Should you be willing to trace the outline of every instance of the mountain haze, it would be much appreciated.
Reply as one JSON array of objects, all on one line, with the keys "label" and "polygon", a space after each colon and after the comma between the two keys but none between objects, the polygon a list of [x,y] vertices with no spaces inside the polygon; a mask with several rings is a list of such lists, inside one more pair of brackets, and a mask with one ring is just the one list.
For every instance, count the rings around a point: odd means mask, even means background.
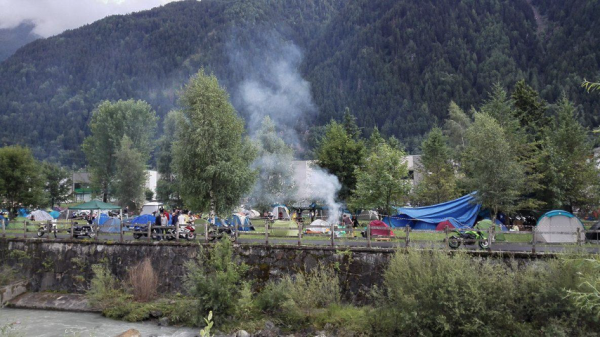
[{"label": "mountain haze", "polygon": [[71,165],[84,165],[80,145],[88,131],[86,126],[92,110],[102,101],[133,98],[147,100],[162,117],[176,106],[177,90],[201,67],[215,74],[230,94],[235,107],[246,117],[251,112],[240,95],[239,84],[250,78],[257,78],[269,88],[269,62],[285,61],[309,82],[316,112],[292,125],[279,125],[303,130],[339,117],[348,106],[360,125],[367,130],[377,125],[385,134],[398,136],[410,149],[415,149],[423,134],[446,118],[448,103],[453,100],[466,109],[481,104],[492,84],[499,82],[510,90],[518,79],[524,79],[552,103],[564,92],[582,108],[582,121],[589,126],[598,126],[598,97],[583,92],[580,85],[583,78],[600,79],[597,18],[600,13],[600,6],[597,1],[473,0],[287,0],[204,0],[176,2],[151,10],[124,16],[113,16],[51,38],[34,41],[0,64],[0,143],[30,145],[38,156]]}]

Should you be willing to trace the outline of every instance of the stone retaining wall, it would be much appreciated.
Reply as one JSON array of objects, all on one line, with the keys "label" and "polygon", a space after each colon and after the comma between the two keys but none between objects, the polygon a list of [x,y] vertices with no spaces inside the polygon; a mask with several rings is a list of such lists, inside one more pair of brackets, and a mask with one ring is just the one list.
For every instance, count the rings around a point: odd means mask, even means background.
[{"label": "stone retaining wall", "polygon": [[[55,291],[75,293],[81,293],[86,290],[93,275],[91,265],[101,263],[107,263],[114,274],[120,279],[126,279],[128,268],[133,267],[145,258],[150,258],[159,276],[159,292],[184,292],[183,283],[186,271],[185,263],[197,257],[201,245],[194,243],[177,243],[173,242],[150,243],[146,242],[120,243],[67,240],[58,241],[35,239],[0,239],[0,262],[9,264],[21,270],[28,280],[32,291]],[[347,296],[354,297],[380,283],[382,273],[395,250],[387,249],[314,247],[301,247],[278,245],[233,245],[239,259],[250,266],[249,276],[254,282],[255,287],[260,287],[269,280],[312,268],[319,263],[330,265],[337,271]],[[545,256],[526,254],[516,255],[512,254],[508,257],[527,258]],[[507,257],[504,253],[499,255],[492,253],[491,256]],[[480,252],[476,254],[491,255],[488,253]],[[209,250],[212,245],[205,245]]]}]

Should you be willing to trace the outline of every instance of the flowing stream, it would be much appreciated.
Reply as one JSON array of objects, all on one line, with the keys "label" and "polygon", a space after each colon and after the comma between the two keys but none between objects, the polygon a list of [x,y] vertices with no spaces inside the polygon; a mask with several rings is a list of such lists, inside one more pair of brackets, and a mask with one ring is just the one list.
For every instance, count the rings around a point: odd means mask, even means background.
[{"label": "flowing stream", "polygon": [[85,337],[89,336],[100,337],[114,337],[130,329],[137,329],[144,337],[151,336],[197,336],[199,329],[168,327],[159,327],[156,322],[133,323],[113,320],[94,313],[81,313],[54,311],[19,309],[0,308],[0,336],[38,336],[42,337],[69,336]]}]

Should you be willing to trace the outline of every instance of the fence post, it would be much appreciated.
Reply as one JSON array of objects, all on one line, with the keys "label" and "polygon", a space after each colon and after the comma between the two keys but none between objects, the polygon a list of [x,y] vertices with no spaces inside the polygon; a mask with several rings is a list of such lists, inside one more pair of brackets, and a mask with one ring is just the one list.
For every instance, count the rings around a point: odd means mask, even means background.
[{"label": "fence post", "polygon": [[48,234],[48,237],[49,239],[52,232],[52,225],[50,220],[47,220],[46,223],[45,228],[47,229],[45,230]]},{"label": "fence post", "polygon": [[583,241],[581,239],[581,228],[578,227],[577,230],[577,241],[576,241],[579,246],[583,245]]},{"label": "fence post", "polygon": [[536,231],[537,233],[536,227],[533,227],[532,230],[532,253],[536,254]]},{"label": "fence post", "polygon": [[120,241],[122,244],[124,240],[123,227],[123,217],[121,216],[119,228],[120,236]]},{"label": "fence post", "polygon": [[150,242],[151,242],[152,238],[151,237],[151,222],[148,222],[147,231],[147,241]]},{"label": "fence post", "polygon": [[176,237],[175,236],[176,241],[179,241],[180,231],[180,226],[178,221],[175,226],[176,227],[175,230],[175,235]]},{"label": "fence post", "polygon": [[406,233],[405,242],[405,248],[408,248],[410,243],[410,226],[407,225],[405,228]]},{"label": "fence post", "polygon": [[204,229],[205,243],[208,243],[209,242],[208,237],[208,221],[204,223]]},{"label": "fence post", "polygon": [[494,233],[495,224],[492,224],[492,226],[488,228],[488,239],[487,237],[488,245],[488,251],[491,250],[492,240]]},{"label": "fence post", "polygon": [[268,218],[265,222],[265,243],[268,247],[269,243],[269,222]]},{"label": "fence post", "polygon": [[445,243],[445,249],[448,250],[449,248],[449,230],[447,224],[444,229],[445,233],[445,237],[444,241]]},{"label": "fence post", "polygon": [[27,231],[28,221],[24,221],[24,238],[27,238],[27,233],[26,235]]},{"label": "fence post", "polygon": [[72,218],[70,221],[70,239],[73,239],[74,237],[74,232],[73,234],[74,228],[74,221]]},{"label": "fence post", "polygon": [[330,239],[331,243],[331,246],[334,247],[335,245],[335,225],[333,222],[330,226],[331,235]]},{"label": "fence post", "polygon": [[2,224],[2,237],[5,238],[6,238],[6,232],[5,223],[5,219],[3,219],[1,220]]},{"label": "fence post", "polygon": [[301,246],[302,238],[302,222],[298,222],[298,246]]},{"label": "fence post", "polygon": [[369,223],[367,226],[367,244],[368,248],[371,248],[371,228]]}]

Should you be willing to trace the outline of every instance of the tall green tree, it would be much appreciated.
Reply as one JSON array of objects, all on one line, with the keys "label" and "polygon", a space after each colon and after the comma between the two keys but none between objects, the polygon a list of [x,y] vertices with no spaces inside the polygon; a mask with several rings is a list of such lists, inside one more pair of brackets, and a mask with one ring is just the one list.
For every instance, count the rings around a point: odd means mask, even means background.
[{"label": "tall green tree", "polygon": [[342,187],[339,193],[339,197],[343,200],[347,199],[356,185],[356,169],[363,159],[365,148],[363,142],[354,138],[343,125],[335,121],[331,121],[327,126],[325,135],[321,140],[316,152],[317,161],[319,166],[325,169],[330,173],[338,177]]},{"label": "tall green tree", "polygon": [[153,137],[157,119],[156,114],[147,102],[130,100],[124,101],[120,100],[116,102],[103,101],[93,113],[89,124],[91,135],[84,140],[83,149],[88,162],[93,184],[102,193],[104,202],[108,201],[109,194],[113,188],[114,178],[116,170],[116,153],[121,147],[121,141],[126,134],[131,141],[133,146],[140,154],[145,164],[150,157],[153,146]]},{"label": "tall green tree", "polygon": [[261,128],[255,137],[255,142],[258,152],[257,158],[252,166],[258,170],[258,178],[250,195],[250,199],[254,206],[262,211],[266,211],[271,204],[279,202],[287,202],[293,199],[296,189],[293,178],[293,149],[287,145],[277,134],[275,124],[267,115],[263,120]]},{"label": "tall green tree", "polygon": [[547,173],[543,183],[547,188],[547,203],[550,208],[563,208],[572,212],[578,208],[584,208],[598,204],[600,183],[599,176],[600,172],[597,167],[597,160],[594,156],[592,146],[587,137],[587,130],[576,120],[576,108],[564,95],[557,104],[556,116],[552,121],[551,127],[546,134],[546,139],[544,143],[544,169]]},{"label": "tall green tree", "polygon": [[361,131],[356,122],[356,117],[350,113],[350,110],[347,106],[344,112],[343,121],[342,123],[344,128],[349,136],[353,139],[357,141],[359,141],[359,140],[361,136]]},{"label": "tall green tree", "polygon": [[458,196],[457,182],[454,168],[451,157],[451,152],[441,129],[439,128],[433,128],[421,145],[422,151],[420,161],[417,165],[417,169],[423,176],[423,180],[415,187],[415,195],[417,203],[421,205],[427,205],[438,204],[445,201],[451,200]]},{"label": "tall green tree", "polygon": [[453,152],[453,157],[457,159],[459,158],[467,143],[466,136],[466,131],[472,123],[472,118],[459,107],[455,102],[451,101],[448,108],[448,112],[449,114],[444,126],[444,131],[448,138],[448,141]]},{"label": "tall green tree", "polygon": [[547,108],[547,104],[544,100],[540,98],[539,93],[530,86],[526,84],[524,80],[520,80],[515,86],[512,94],[512,98],[514,102],[515,110],[515,115],[521,124],[526,130],[530,136],[530,140],[538,141],[543,137],[542,133],[545,126],[548,124],[549,120],[545,115]]},{"label": "tall green tree", "polygon": [[515,152],[507,138],[505,132],[496,120],[486,113],[474,113],[474,121],[468,129],[466,135],[467,144],[462,162],[465,178],[466,187],[473,191],[477,191],[475,198],[485,208],[491,209],[493,221],[500,210],[508,213],[517,207],[522,192],[525,175],[525,168],[520,164]]},{"label": "tall green tree", "polygon": [[9,146],[0,148],[0,199],[6,200],[8,207],[14,210],[19,204],[25,207],[34,206],[38,206],[43,203],[43,186],[42,173],[40,169],[40,163],[35,160],[30,150],[20,146]]},{"label": "tall green tree", "polygon": [[124,207],[127,206],[132,210],[138,209],[144,199],[145,185],[147,178],[146,167],[144,155],[137,150],[127,135],[124,135],[120,143],[120,147],[115,156],[115,164],[116,170],[114,178],[115,186],[115,195],[119,201],[120,205]]},{"label": "tall green tree", "polygon": [[55,204],[60,204],[66,202],[71,199],[72,195],[71,189],[72,185],[71,173],[67,170],[55,164],[44,162],[42,165],[42,170],[45,184],[44,187],[49,206],[53,208]]},{"label": "tall green tree", "polygon": [[363,165],[357,167],[356,172],[357,181],[355,190],[349,204],[354,209],[379,209],[380,213],[389,215],[392,214],[393,207],[401,205],[405,200],[410,190],[411,183],[408,179],[408,170],[404,152],[398,148],[392,146],[386,142],[380,144],[377,148],[373,149],[365,159]]},{"label": "tall green tree", "polygon": [[250,190],[254,184],[257,174],[250,166],[256,156],[256,150],[245,135],[244,124],[229,101],[229,97],[214,75],[206,75],[203,69],[192,77],[180,96],[181,116],[177,121],[177,132],[181,135],[173,145],[174,155],[174,172],[180,183],[180,192],[185,204],[194,209],[203,210],[210,210],[211,215],[218,213],[225,214],[231,211]]},{"label": "tall green tree", "polygon": [[181,207],[182,205],[178,190],[178,182],[173,171],[173,154],[174,156],[173,144],[177,136],[177,120],[182,112],[174,110],[170,112],[165,118],[162,125],[163,129],[162,135],[158,142],[158,150],[157,169],[160,176],[157,185],[157,198],[164,202]]}]

